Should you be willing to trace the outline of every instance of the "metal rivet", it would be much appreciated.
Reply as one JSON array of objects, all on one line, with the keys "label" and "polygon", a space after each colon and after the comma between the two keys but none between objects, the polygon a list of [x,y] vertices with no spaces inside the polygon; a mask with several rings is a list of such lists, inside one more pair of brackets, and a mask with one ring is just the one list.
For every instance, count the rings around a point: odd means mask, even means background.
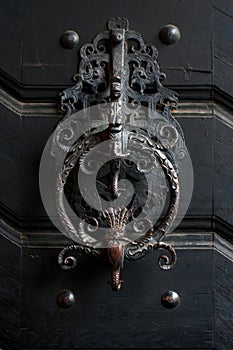
[{"label": "metal rivet", "polygon": [[68,290],[65,290],[61,291],[57,297],[57,302],[58,306],[64,308],[68,308],[72,306],[75,302],[75,297],[73,292],[67,289]]},{"label": "metal rivet", "polygon": [[176,307],[180,304],[180,298],[178,294],[174,291],[166,291],[166,292],[162,294],[161,299],[161,303],[165,308],[172,309]]},{"label": "metal rivet", "polygon": [[64,33],[61,37],[60,41],[63,47],[67,49],[71,49],[76,48],[79,42],[79,37],[78,33],[73,30],[68,30],[64,32]]},{"label": "metal rivet", "polygon": [[123,38],[123,35],[120,33],[115,33],[112,35],[112,39],[117,43],[118,43],[122,42]]},{"label": "metal rivet", "polygon": [[180,40],[181,36],[179,29],[175,25],[169,24],[167,25],[165,25],[160,31],[159,35],[160,39],[163,43],[168,45],[172,45],[176,43]]}]

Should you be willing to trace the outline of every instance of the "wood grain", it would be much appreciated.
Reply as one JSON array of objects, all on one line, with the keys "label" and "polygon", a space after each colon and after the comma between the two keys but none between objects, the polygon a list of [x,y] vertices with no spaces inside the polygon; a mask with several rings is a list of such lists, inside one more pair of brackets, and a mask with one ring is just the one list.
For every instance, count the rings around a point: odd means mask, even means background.
[{"label": "wood grain", "polygon": [[20,248],[5,239],[0,236],[0,347],[4,350],[19,350],[20,330]]}]

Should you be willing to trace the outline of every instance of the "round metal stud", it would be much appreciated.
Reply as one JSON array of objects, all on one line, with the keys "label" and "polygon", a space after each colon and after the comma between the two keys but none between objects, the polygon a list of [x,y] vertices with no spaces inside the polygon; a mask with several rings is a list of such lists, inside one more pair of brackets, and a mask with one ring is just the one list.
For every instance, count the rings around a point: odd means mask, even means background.
[{"label": "round metal stud", "polygon": [[72,306],[75,302],[75,297],[73,292],[67,289],[68,290],[65,290],[61,291],[57,297],[57,302],[58,306],[64,308],[68,308]]},{"label": "round metal stud", "polygon": [[166,292],[162,294],[161,299],[161,303],[164,307],[168,309],[172,309],[176,307],[180,304],[180,298],[178,294],[174,291],[166,291]]},{"label": "round metal stud", "polygon": [[78,33],[73,30],[66,30],[61,37],[60,41],[63,47],[67,49],[72,49],[76,47],[78,47],[77,46],[79,42],[79,37]]},{"label": "round metal stud", "polygon": [[112,37],[115,42],[118,43],[122,42],[123,38],[122,34],[120,33],[114,33]]},{"label": "round metal stud", "polygon": [[172,45],[176,43],[180,40],[181,36],[181,34],[179,30],[176,26],[172,24],[167,24],[169,25],[165,25],[160,31],[159,35],[160,39],[164,44],[168,45]]}]

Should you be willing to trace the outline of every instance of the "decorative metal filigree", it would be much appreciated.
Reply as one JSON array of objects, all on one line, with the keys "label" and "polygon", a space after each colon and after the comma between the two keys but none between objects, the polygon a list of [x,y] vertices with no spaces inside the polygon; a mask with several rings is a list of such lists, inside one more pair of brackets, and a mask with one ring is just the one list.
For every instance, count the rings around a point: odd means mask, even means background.
[{"label": "decorative metal filigree", "polygon": [[[150,251],[163,248],[170,252],[171,260],[163,255],[159,260],[159,266],[166,271],[176,264],[176,254],[174,249],[161,241],[170,230],[176,217],[180,197],[178,176],[179,162],[186,154],[182,129],[171,113],[172,109],[177,107],[178,98],[176,93],[162,86],[161,82],[166,76],[161,72],[157,60],[158,52],[154,45],[145,44],[140,34],[129,29],[128,21],[122,17],[108,20],[107,30],[97,35],[91,44],[84,45],[80,51],[79,72],[73,77],[77,84],[64,90],[61,94],[61,108],[66,114],[59,124],[54,135],[51,153],[56,156],[62,151],[65,155],[65,160],[61,167],[56,185],[56,209],[60,223],[68,237],[79,244],[64,248],[59,255],[58,261],[63,269],[71,269],[77,265],[77,259],[72,256],[64,257],[71,251],[99,255],[106,252],[110,263],[112,289],[118,291],[121,287],[120,270],[123,266],[124,258],[130,260],[140,258]],[[87,205],[87,195],[91,196],[96,208],[102,208],[94,189],[85,194],[80,191],[77,176],[79,171],[84,173],[87,179],[92,176],[97,182],[97,190],[104,204],[122,196],[119,182],[122,177],[131,181],[136,189],[134,199],[126,206],[115,209],[110,206],[101,210],[94,209]],[[99,151],[100,157],[106,152],[107,161],[100,170],[95,168],[91,150],[107,140],[109,150]],[[89,108],[94,105],[98,105],[99,119],[83,134],[78,137],[76,132],[80,125],[90,120]],[[171,194],[163,219],[159,225],[154,224],[153,217],[157,204],[165,205],[168,189]],[[64,193],[75,214],[82,216],[83,223],[75,226],[67,213],[64,198]],[[106,243],[106,250],[96,238],[96,231],[102,228],[108,228],[108,235],[103,235],[103,239]],[[83,118],[78,119],[68,118],[83,109]],[[140,225],[146,232],[141,235]],[[158,187],[162,180],[164,185]]]}]

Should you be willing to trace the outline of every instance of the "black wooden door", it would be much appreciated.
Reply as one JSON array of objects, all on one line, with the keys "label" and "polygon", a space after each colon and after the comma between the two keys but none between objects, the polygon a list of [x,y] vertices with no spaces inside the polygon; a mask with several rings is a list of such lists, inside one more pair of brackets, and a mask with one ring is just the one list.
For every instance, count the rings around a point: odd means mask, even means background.
[{"label": "black wooden door", "polygon": [[[232,31],[233,3],[229,0],[150,0],[100,1],[21,0],[7,1],[1,0],[0,25],[1,30],[0,83],[0,252],[0,348],[4,350],[23,349],[141,348],[168,349],[204,349],[231,350],[233,346],[232,299],[232,279],[233,176],[232,159],[233,149],[232,112],[233,90],[233,54]],[[71,242],[56,229],[48,218],[42,203],[39,190],[39,163],[45,144],[62,116],[60,108],[59,92],[73,84],[72,77],[76,72],[79,61],[78,51],[81,46],[90,42],[98,32],[105,30],[107,19],[120,16],[128,18],[132,29],[140,32],[146,41],[154,44],[158,48],[160,69],[167,75],[164,85],[179,93],[180,104],[174,115],[182,126],[194,169],[194,190],[189,208],[179,227],[166,240],[177,249],[178,261],[176,267],[169,271],[161,271],[157,265],[159,253],[155,252],[138,261],[124,264],[123,278],[126,282],[119,293],[112,292],[107,283],[109,273],[106,259],[101,257],[81,256],[76,270],[62,271],[57,263],[57,255],[62,248]],[[181,39],[173,45],[164,44],[159,37],[160,28],[169,23],[176,25],[181,32]],[[176,291],[180,296],[180,305],[172,311],[161,306],[161,295],[168,290]],[[78,32],[80,39],[77,48],[68,50],[61,45],[60,37],[69,28]],[[77,302],[66,310],[57,304],[57,296],[64,288],[73,291]]]}]

